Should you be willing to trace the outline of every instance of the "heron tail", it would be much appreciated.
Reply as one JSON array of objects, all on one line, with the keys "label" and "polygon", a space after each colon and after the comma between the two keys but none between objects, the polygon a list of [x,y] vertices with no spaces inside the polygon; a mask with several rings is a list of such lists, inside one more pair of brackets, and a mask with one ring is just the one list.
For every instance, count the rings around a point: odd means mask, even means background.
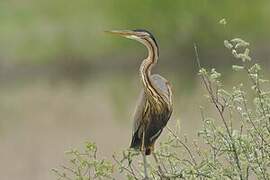
[{"label": "heron tail", "polygon": [[[137,150],[140,150],[141,152],[141,142],[142,144],[141,139],[137,138],[135,138],[133,137],[131,143],[130,148]],[[147,146],[149,147],[145,147],[145,155],[151,155],[153,149],[152,146]]]},{"label": "heron tail", "polygon": [[131,148],[138,150],[140,149],[142,141],[141,143],[141,139],[138,138],[137,133],[137,132],[133,135],[132,140],[130,145],[130,149]]}]

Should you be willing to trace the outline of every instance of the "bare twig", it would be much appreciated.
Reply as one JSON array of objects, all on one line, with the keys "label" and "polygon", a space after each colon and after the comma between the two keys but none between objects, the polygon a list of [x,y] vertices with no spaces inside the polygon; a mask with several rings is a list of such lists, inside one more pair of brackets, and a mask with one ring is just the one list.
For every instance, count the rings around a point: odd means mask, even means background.
[{"label": "bare twig", "polygon": [[[239,170],[239,175],[241,180],[243,180],[243,178],[241,166],[237,151],[237,149],[234,141],[230,130],[228,125],[225,119],[223,114],[224,110],[224,109],[219,106],[218,99],[215,97],[213,92],[211,83],[207,77],[206,78],[204,74],[201,74],[201,77],[204,85],[212,101],[212,102],[216,108],[222,121],[224,125],[228,135],[230,139],[233,152],[236,165]],[[198,54],[198,50],[196,44],[194,44],[194,48],[196,56],[196,59],[199,69],[201,66]]]},{"label": "bare twig", "polygon": [[188,146],[172,131],[167,125],[166,128],[176,139],[182,146],[183,144],[184,149],[185,148],[189,155],[191,159],[195,166],[197,165],[195,158],[192,153]]},{"label": "bare twig", "polygon": [[120,167],[121,168],[123,169],[135,178],[135,180],[139,180],[140,178],[139,179],[135,173],[133,173],[135,172],[126,167],[122,165],[122,163],[114,156],[112,156],[114,160]]}]

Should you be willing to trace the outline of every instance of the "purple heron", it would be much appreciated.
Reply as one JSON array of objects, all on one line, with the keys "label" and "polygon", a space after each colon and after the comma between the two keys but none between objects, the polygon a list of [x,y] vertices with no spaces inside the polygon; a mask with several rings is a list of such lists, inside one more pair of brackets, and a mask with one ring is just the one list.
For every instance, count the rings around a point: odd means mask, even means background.
[{"label": "purple heron", "polygon": [[166,125],[172,113],[172,93],[170,85],[168,81],[163,77],[157,74],[151,74],[152,67],[156,64],[159,56],[159,48],[157,43],[153,35],[149,31],[145,30],[115,30],[107,32],[138,41],[144,45],[148,50],[148,54],[147,58],[142,61],[139,72],[143,87],[136,109],[134,119],[132,138],[130,148],[138,149],[145,155],[150,155],[154,150],[154,146],[155,142],[162,132],[163,129]]}]

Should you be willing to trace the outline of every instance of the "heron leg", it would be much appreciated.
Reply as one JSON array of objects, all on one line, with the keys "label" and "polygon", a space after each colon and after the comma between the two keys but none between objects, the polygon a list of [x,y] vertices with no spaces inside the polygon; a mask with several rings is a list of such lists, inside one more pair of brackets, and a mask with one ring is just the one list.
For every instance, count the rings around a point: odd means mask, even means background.
[{"label": "heron leg", "polygon": [[144,180],[149,180],[149,178],[147,168],[147,159],[145,153],[144,138],[145,140],[145,130],[143,130],[142,143],[141,147],[141,151],[143,158],[144,169],[144,173],[145,175]]}]

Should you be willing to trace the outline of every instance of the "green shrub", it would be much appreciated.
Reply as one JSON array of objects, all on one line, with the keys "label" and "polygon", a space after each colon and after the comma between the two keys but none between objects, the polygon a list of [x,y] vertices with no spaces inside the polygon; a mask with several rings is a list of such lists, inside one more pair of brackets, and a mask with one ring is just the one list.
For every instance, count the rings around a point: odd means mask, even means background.
[{"label": "green shrub", "polygon": [[[160,143],[160,147],[156,151],[157,161],[147,163],[150,179],[254,179],[270,179],[269,171],[270,161],[270,100],[269,96],[270,92],[266,90],[268,81],[263,78],[262,73],[262,69],[259,64],[254,63],[249,54],[249,43],[239,38],[233,38],[235,39],[223,41],[225,46],[231,52],[233,57],[237,60],[237,65],[232,66],[233,73],[244,73],[247,77],[245,81],[231,88],[222,86],[221,75],[214,69],[207,70],[201,67],[196,47],[195,45],[196,57],[199,68],[199,75],[206,92],[209,102],[217,112],[217,115],[206,113],[203,107],[201,109],[201,116],[203,127],[198,133],[198,139],[201,143],[194,141],[191,144],[186,138],[179,135],[179,126],[174,130],[168,129],[167,140]],[[90,143],[87,144],[93,148],[86,147],[85,152],[71,151],[72,158],[70,159],[71,167],[63,167],[63,172],[54,170],[59,179],[104,179],[105,177],[109,179],[114,179],[112,175],[114,169],[128,179],[133,179],[138,180],[144,178],[143,164],[139,159],[140,153],[131,150],[127,150],[120,154],[112,156],[115,161],[114,165],[106,161],[96,159],[96,147]],[[67,171],[74,176],[67,176]],[[220,22],[226,24],[225,19]]]},{"label": "green shrub", "polygon": [[104,160],[99,160],[97,157],[97,148],[95,144],[90,142],[86,142],[84,146],[84,149],[81,151],[75,149],[67,152],[66,153],[69,157],[69,166],[62,166],[62,170],[60,171],[56,169],[52,169],[55,174],[57,175],[58,179],[77,180],[101,179],[112,179],[113,166],[111,162]]}]

